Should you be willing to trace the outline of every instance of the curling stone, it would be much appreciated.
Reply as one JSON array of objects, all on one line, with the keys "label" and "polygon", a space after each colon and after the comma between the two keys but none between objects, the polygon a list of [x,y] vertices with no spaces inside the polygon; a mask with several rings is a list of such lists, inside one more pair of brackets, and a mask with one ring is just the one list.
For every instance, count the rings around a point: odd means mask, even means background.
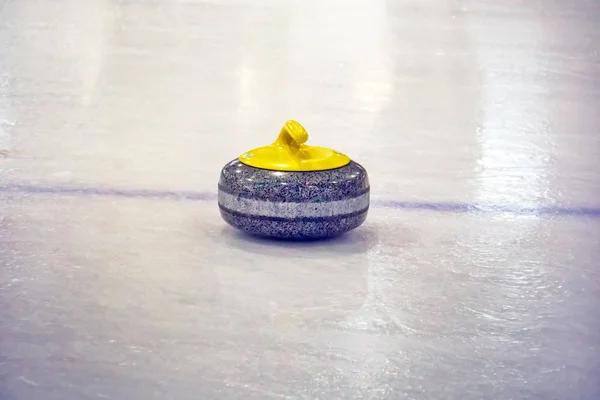
[{"label": "curling stone", "polygon": [[327,148],[305,145],[309,134],[297,121],[287,121],[273,144],[251,150],[225,165],[222,169],[218,186],[218,203],[222,217],[230,225],[252,235],[283,239],[317,239],[335,236],[356,228],[364,222],[368,213],[370,198],[370,187],[367,172],[363,167],[343,154]]}]

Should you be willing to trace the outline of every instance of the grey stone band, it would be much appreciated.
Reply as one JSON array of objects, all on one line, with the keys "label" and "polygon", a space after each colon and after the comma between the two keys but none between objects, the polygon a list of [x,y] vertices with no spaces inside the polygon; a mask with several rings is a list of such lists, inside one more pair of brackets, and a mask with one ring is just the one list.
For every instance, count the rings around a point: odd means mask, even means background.
[{"label": "grey stone band", "polygon": [[339,216],[365,211],[369,206],[369,192],[365,193],[360,196],[346,200],[341,200],[326,202],[298,203],[294,202],[279,202],[263,201],[244,198],[221,191],[218,191],[218,198],[219,205],[230,211],[246,215],[259,217],[277,217],[287,219],[303,218],[304,217],[313,218]]}]

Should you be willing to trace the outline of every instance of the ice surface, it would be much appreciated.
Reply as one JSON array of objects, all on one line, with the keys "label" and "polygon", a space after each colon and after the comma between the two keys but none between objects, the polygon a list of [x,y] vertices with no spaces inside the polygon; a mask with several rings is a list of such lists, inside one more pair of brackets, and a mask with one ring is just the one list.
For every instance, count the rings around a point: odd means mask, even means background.
[{"label": "ice surface", "polygon": [[[173,399],[595,399],[600,398],[600,112],[599,2],[590,1],[294,0],[217,1],[171,0],[8,0],[0,11],[0,400]],[[297,119],[309,130],[311,144],[338,148],[366,167],[371,175],[373,205],[367,224],[334,241],[298,244],[251,239],[232,230],[221,220],[214,200],[220,167],[244,151],[273,141],[286,119]]]}]

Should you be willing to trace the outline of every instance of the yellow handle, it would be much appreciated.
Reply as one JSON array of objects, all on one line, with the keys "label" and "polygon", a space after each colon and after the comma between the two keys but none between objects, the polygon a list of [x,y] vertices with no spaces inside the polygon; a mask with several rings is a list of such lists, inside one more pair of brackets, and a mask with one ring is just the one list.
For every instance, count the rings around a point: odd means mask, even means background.
[{"label": "yellow handle", "polygon": [[304,143],[308,140],[308,134],[304,127],[298,122],[293,120],[288,120],[283,126],[281,130],[279,135],[274,144],[281,146],[290,146],[292,150],[296,150]]},{"label": "yellow handle", "polygon": [[350,160],[348,157],[333,150],[321,147],[305,145],[308,139],[308,134],[305,128],[301,124],[294,120],[289,120],[282,127],[276,140],[269,145],[254,149],[241,155],[238,159],[244,164],[255,167],[279,171],[314,171],[338,168],[348,164]]}]

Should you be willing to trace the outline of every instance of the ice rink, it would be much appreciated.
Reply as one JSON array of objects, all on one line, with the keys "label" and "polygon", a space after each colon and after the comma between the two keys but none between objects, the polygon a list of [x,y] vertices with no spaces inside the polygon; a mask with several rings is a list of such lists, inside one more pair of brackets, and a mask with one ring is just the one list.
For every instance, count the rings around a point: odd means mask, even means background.
[{"label": "ice rink", "polygon": [[[163,400],[256,399],[489,400],[512,399],[599,400],[600,389],[600,2],[593,0],[205,0],[0,0],[0,400]],[[362,164],[370,174],[372,204],[366,224],[335,240],[307,243],[273,242],[249,238],[225,225],[216,205],[217,182],[222,165],[249,149],[272,142],[287,119],[296,119],[308,129],[311,144],[336,148]]]}]

